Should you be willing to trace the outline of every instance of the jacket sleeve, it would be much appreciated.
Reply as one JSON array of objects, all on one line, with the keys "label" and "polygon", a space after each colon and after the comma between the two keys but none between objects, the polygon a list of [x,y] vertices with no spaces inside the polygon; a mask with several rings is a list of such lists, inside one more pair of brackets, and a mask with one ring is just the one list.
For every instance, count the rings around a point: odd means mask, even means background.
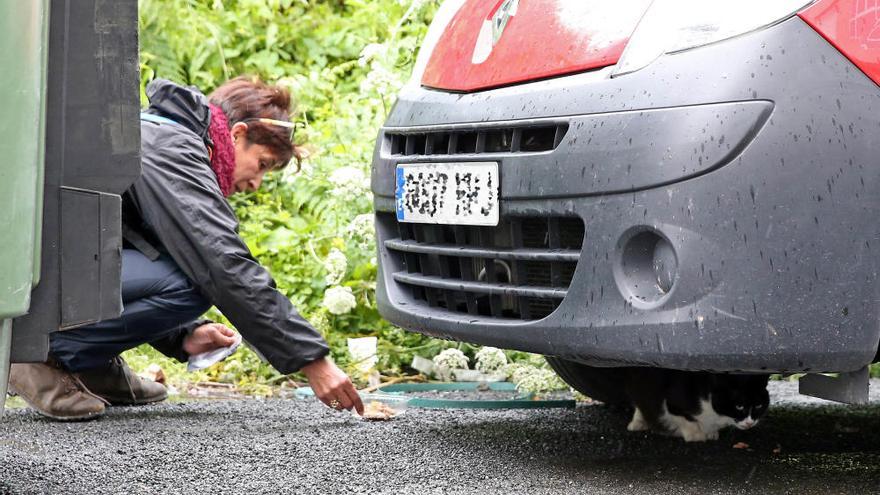
[{"label": "jacket sleeve", "polygon": [[133,200],[142,220],[205,297],[229,319],[249,344],[253,346],[281,373],[292,373],[309,363],[326,355],[330,351],[323,338],[294,308],[288,298],[278,291],[272,277],[253,257],[237,232],[237,220],[233,210],[221,193],[209,164],[204,144],[193,134],[185,131],[169,132],[169,125],[157,126],[146,123],[142,128],[142,175],[130,190]]}]

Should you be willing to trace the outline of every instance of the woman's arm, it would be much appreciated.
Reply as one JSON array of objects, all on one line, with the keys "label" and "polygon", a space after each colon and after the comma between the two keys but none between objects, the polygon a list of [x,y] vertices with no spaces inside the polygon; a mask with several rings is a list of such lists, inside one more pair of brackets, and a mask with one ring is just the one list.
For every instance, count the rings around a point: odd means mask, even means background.
[{"label": "woman's arm", "polygon": [[234,325],[248,342],[252,345],[281,373],[291,373],[326,356],[329,350],[323,338],[295,309],[286,296],[278,291],[270,274],[251,255],[246,245],[237,233],[237,221],[233,211],[221,193],[209,165],[204,145],[195,134],[167,126],[144,125],[142,129],[142,174],[131,190],[131,196],[143,220],[183,271],[202,292]]}]

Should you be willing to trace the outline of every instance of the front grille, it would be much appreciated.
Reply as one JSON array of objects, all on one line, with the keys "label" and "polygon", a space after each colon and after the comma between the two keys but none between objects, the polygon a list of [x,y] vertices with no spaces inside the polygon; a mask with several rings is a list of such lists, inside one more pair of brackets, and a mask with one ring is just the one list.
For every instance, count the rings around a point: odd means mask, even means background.
[{"label": "front grille", "polygon": [[451,129],[426,132],[402,132],[388,131],[385,135],[390,145],[391,154],[397,156],[454,155],[488,153],[527,153],[551,151],[557,147],[562,140],[568,128],[567,123],[547,123],[547,124],[471,129]]},{"label": "front grille", "polygon": [[382,230],[389,233],[396,232],[399,237],[383,239],[384,245],[394,260],[390,267],[394,280],[403,285],[414,301],[455,313],[525,320],[536,320],[549,315],[561,304],[573,277],[584,239],[584,224],[579,218],[561,217],[506,217],[495,227],[460,226],[408,223],[399,223],[393,214],[379,213],[377,220],[388,228]]}]

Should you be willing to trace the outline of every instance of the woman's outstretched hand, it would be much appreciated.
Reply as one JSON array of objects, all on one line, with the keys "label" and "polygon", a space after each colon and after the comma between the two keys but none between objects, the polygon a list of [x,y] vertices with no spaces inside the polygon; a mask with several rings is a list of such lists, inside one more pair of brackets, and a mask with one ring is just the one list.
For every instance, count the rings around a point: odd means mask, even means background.
[{"label": "woman's outstretched hand", "polygon": [[327,406],[340,410],[350,410],[354,408],[359,414],[363,415],[363,404],[361,399],[348,376],[327,358],[321,358],[303,367],[302,371],[308,379],[311,387],[317,397]]},{"label": "woman's outstretched hand", "polygon": [[198,327],[189,335],[183,340],[183,350],[190,356],[212,351],[222,347],[228,347],[235,342],[235,331],[224,325],[219,323],[208,323]]}]

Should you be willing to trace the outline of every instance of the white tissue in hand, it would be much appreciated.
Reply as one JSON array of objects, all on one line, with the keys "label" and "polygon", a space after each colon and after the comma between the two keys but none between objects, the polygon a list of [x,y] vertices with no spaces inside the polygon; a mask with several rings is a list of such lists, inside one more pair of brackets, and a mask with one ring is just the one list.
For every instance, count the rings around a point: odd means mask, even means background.
[{"label": "white tissue in hand", "polygon": [[189,357],[187,369],[190,372],[206,368],[224,359],[236,351],[242,341],[242,336],[236,332],[234,343],[227,347],[222,347],[214,350],[193,355]]}]

